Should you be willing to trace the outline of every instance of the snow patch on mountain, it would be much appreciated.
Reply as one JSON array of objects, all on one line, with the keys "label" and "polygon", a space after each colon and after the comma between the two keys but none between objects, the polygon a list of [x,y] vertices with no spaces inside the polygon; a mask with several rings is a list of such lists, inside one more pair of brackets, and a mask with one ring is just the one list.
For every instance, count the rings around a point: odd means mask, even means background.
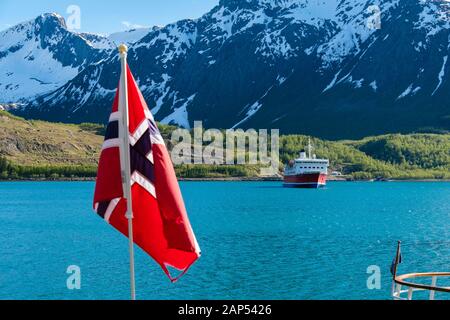
[{"label": "snow patch on mountain", "polygon": [[170,87],[166,85],[171,78],[168,74],[163,74],[162,77],[163,81],[159,83],[155,83],[152,79],[152,83],[148,91],[153,92],[157,92],[158,94],[155,105],[151,110],[154,115],[158,115],[157,114],[160,110],[163,104],[164,100],[170,91]]},{"label": "snow patch on mountain", "polygon": [[398,96],[397,100],[404,98],[410,95],[414,95],[419,91],[421,90],[421,87],[419,86],[413,89],[414,85],[415,84],[410,84],[406,90]]},{"label": "snow patch on mountain", "polygon": [[448,12],[450,5],[448,1],[444,0],[439,0],[437,1],[422,1],[423,9],[419,16],[418,21],[414,24],[415,29],[424,29],[427,33],[427,42],[430,37],[435,35],[441,31],[450,27]]},{"label": "snow patch on mountain", "polygon": [[113,33],[108,36],[104,36],[99,34],[87,33],[79,33],[80,37],[84,38],[88,44],[97,49],[106,50],[111,50],[116,49],[118,45],[123,44],[130,46],[137,42],[147,35],[150,31],[160,29],[157,27],[152,28],[147,28],[131,29],[126,31]]},{"label": "snow patch on mountain", "polygon": [[223,41],[227,39],[233,35],[232,29],[236,19],[237,12],[230,12],[226,7],[221,7],[218,11],[214,12],[211,16],[213,22],[210,27],[205,30],[206,32],[211,31],[218,32],[221,34],[216,37],[221,37]]},{"label": "snow patch on mountain", "polygon": [[411,93],[412,92],[413,84],[410,84],[406,90],[399,95],[397,99],[401,99],[405,97]]},{"label": "snow patch on mountain", "polygon": [[317,27],[317,28],[322,27],[327,20],[334,20],[336,16],[336,10],[340,2],[339,0],[307,0],[302,2],[296,1],[281,1],[280,7],[288,11],[285,17],[288,18],[292,18],[294,22],[299,22],[308,24]]},{"label": "snow patch on mountain", "polygon": [[448,57],[448,55],[443,58],[443,62],[442,67],[439,73],[438,78],[438,84],[434,90],[432,94],[433,96],[436,92],[440,87],[443,81],[443,79],[445,75],[445,68],[447,63]]},{"label": "snow patch on mountain", "polygon": [[38,42],[30,42],[25,44],[19,50],[9,54],[7,59],[0,59],[0,92],[2,92],[2,99],[5,101],[21,101],[36,97],[44,92],[55,90],[63,85],[78,74],[78,69],[70,66],[65,67],[59,62],[52,58],[52,53],[47,49],[38,49]]},{"label": "snow patch on mountain", "polygon": [[115,46],[117,46],[123,43],[129,46],[137,42],[146,36],[150,31],[154,31],[160,29],[157,27],[153,27],[155,28],[143,28],[133,29],[121,32],[113,33],[108,36],[108,40],[112,42]]},{"label": "snow patch on mountain", "polygon": [[190,96],[183,104],[183,105],[175,109],[173,113],[166,117],[161,121],[161,123],[166,124],[174,124],[187,129],[190,129],[189,118],[187,108],[189,104],[193,101],[196,95],[195,93],[194,95]]},{"label": "snow patch on mountain", "polygon": [[[252,31],[252,36],[261,43],[256,49],[254,53],[273,60],[279,58],[287,58],[297,57],[299,47],[295,42],[300,38],[306,36],[308,26],[317,29],[324,26],[326,22],[334,18],[338,0],[305,0],[300,2],[292,0],[271,1],[265,0],[251,1],[221,1],[221,5],[204,17],[201,21],[211,20],[211,24],[205,29],[205,33],[215,35],[210,39],[206,40],[207,43],[217,43],[221,45],[233,36]],[[296,29],[295,34],[296,38],[286,38],[286,30],[294,25]],[[309,55],[314,48],[309,48],[304,52]],[[250,2],[251,9],[247,7]]]},{"label": "snow patch on mountain", "polygon": [[153,47],[163,47],[160,55],[155,58],[163,64],[166,64],[173,60],[182,56],[197,42],[197,27],[195,22],[191,20],[184,20],[179,23],[169,25],[150,33],[134,45],[132,49],[136,50],[144,48],[148,50]]},{"label": "snow patch on mountain", "polygon": [[79,33],[79,36],[83,38],[89,45],[96,49],[105,50],[110,50],[114,48],[114,43],[108,39],[108,38],[101,35],[90,33]]},{"label": "snow patch on mountain", "polygon": [[249,107],[247,106],[246,114],[244,118],[233,126],[232,129],[238,128],[241,125],[247,121],[252,117],[260,110],[263,105],[264,104],[260,101],[262,100],[266,97],[273,88],[273,84],[264,94],[259,100],[254,103]]},{"label": "snow patch on mountain", "polygon": [[353,85],[354,88],[360,88],[362,87],[364,83],[364,79],[354,80],[352,76],[350,76],[350,77],[346,79],[346,82],[352,85]]},{"label": "snow patch on mountain", "polygon": [[384,20],[390,19],[390,11],[394,8],[398,6],[400,0],[386,1],[377,0],[370,3],[363,1],[349,1],[345,0],[340,2],[336,10],[336,15],[332,20],[337,26],[338,32],[327,42],[319,46],[317,53],[322,59],[325,67],[331,64],[340,62],[349,55],[357,55],[361,50],[361,45],[369,39],[378,29],[369,26],[370,19],[373,18],[374,12],[371,8],[376,5],[382,13]]},{"label": "snow patch on mountain", "polygon": [[339,70],[335,75],[331,81],[322,92],[323,93],[329,90],[334,87],[334,86],[336,83],[339,76],[342,71],[343,70]]}]

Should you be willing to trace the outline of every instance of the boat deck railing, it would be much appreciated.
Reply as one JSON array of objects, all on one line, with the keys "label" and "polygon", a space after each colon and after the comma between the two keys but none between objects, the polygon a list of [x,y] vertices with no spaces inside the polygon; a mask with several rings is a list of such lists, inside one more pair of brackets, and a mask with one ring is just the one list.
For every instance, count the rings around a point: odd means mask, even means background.
[{"label": "boat deck railing", "polygon": [[[392,294],[394,300],[412,300],[414,292],[421,291],[429,291],[429,300],[435,300],[435,292],[441,292],[450,293],[450,287],[440,287],[437,285],[439,279],[446,278],[450,278],[450,272],[431,272],[429,273],[413,273],[402,275],[395,276],[393,285]],[[430,285],[425,284],[413,283],[414,279],[419,279],[429,278],[430,282]],[[405,287],[408,289],[401,289]]]}]

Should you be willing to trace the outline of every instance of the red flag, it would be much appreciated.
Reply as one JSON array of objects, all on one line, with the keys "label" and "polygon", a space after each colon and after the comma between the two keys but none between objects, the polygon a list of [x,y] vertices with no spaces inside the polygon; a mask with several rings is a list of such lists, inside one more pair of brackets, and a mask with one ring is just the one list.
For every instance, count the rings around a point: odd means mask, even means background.
[{"label": "red flag", "polygon": [[[200,250],[190,224],[172,163],[162,137],[130,70],[127,65],[128,106],[129,124],[130,158],[131,188],[133,215],[133,234],[134,242],[154,259],[173,282],[179,279],[200,256]],[[100,158],[94,200],[94,210],[107,222],[123,234],[128,237],[128,220],[126,216],[127,205],[123,190],[121,173],[120,148],[123,137],[119,137],[119,122],[122,118],[120,111],[124,109],[120,104],[121,87],[120,84],[114,100],[112,113],[110,117]],[[174,278],[170,273],[167,267],[172,267],[180,271],[180,275]]]}]

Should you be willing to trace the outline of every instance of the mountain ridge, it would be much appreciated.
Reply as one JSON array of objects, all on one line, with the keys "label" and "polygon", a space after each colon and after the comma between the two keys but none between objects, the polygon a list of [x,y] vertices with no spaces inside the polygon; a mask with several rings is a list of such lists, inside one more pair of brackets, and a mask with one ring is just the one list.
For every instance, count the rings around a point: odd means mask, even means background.
[{"label": "mountain ridge", "polygon": [[[202,120],[205,127],[230,128],[279,128],[284,133],[305,133],[333,139],[354,138],[392,132],[408,133],[428,129],[446,131],[450,129],[450,112],[448,106],[450,88],[448,59],[450,33],[448,20],[443,17],[448,11],[448,2],[441,0],[422,2],[413,0],[403,1],[365,1],[253,0],[245,1],[223,0],[209,12],[195,20],[182,20],[157,29],[153,29],[129,48],[129,64],[155,117],[164,123],[190,127],[194,120]],[[77,75],[55,90],[41,95],[16,112],[21,115],[56,121],[77,122],[91,121],[106,122],[119,76],[118,53],[110,50],[105,57],[84,67]],[[368,27],[368,20],[375,14],[371,5],[378,5],[382,13],[381,29]]]}]

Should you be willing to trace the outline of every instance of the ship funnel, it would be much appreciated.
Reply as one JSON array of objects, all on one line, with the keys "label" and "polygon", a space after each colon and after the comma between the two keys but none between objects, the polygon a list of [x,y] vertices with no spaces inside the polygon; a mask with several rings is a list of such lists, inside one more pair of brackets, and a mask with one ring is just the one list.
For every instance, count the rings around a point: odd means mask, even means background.
[{"label": "ship funnel", "polygon": [[304,151],[303,149],[300,153],[300,159],[306,159],[307,157],[305,149]]}]

